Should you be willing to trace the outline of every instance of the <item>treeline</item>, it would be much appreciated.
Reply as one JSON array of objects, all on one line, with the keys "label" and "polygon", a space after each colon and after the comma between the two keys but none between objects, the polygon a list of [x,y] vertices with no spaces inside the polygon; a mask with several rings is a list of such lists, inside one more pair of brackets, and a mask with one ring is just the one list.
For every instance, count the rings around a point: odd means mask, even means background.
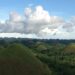
[{"label": "treeline", "polygon": [[71,39],[33,39],[29,38],[31,39],[27,38],[0,38],[0,45],[4,45],[12,43],[20,43],[28,45],[35,44],[37,42],[43,42],[49,44],[55,44],[59,43],[62,44],[66,44],[75,43],[75,40]]}]

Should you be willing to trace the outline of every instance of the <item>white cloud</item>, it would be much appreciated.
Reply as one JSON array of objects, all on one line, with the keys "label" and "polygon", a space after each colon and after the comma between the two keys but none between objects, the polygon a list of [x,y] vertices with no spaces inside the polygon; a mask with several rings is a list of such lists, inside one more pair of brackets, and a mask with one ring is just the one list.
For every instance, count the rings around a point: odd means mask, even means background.
[{"label": "white cloud", "polygon": [[[0,26],[0,33],[21,33],[25,35],[26,34],[29,36],[27,37],[32,37],[34,33],[34,35],[37,35],[33,37],[35,37],[38,36],[36,37],[49,38],[65,38],[69,37],[72,32],[73,37],[75,35],[73,35],[75,31],[75,17],[73,16],[70,21],[67,22],[60,17],[53,15],[55,16],[51,16],[48,11],[47,11],[41,6],[36,6],[33,10],[31,7],[27,8],[25,8],[24,15],[25,16],[21,16],[16,12],[11,12],[9,16],[9,19],[2,23],[1,21]],[[23,35],[22,36],[23,38]]]},{"label": "white cloud", "polygon": [[34,10],[30,9],[32,8],[27,8],[27,10],[25,10],[25,13],[26,17],[25,15],[26,19],[26,25],[27,23],[26,29],[27,34],[28,33],[32,32],[30,33],[34,33],[38,35],[39,35],[40,32],[47,27],[50,29],[54,29],[57,28],[61,23],[62,25],[64,21],[62,21],[64,20],[56,16],[50,16],[48,11],[46,11],[42,6],[38,6],[34,8],[36,9]]},{"label": "white cloud", "polygon": [[22,20],[21,16],[16,12],[11,12],[9,18],[10,21],[17,22]]},{"label": "white cloud", "polygon": [[32,9],[30,8],[25,8],[25,17],[28,18],[32,12]]},{"label": "white cloud", "polygon": [[5,37],[9,37],[9,38],[13,37],[18,38],[40,38],[38,37],[34,34],[27,34],[15,33],[0,33],[0,37],[4,38]]}]

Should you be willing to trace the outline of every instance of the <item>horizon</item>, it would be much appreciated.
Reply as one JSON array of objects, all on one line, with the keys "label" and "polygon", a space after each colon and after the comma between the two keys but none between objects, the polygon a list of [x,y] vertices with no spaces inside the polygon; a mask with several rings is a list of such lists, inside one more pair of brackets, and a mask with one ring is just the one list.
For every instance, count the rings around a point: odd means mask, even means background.
[{"label": "horizon", "polygon": [[22,0],[24,1],[20,0],[19,1],[17,0],[12,0],[14,1],[6,0],[0,0],[0,10],[1,8],[0,13],[0,37],[10,37],[14,36],[12,37],[30,38],[51,39],[75,39],[75,12],[74,14],[75,10],[74,8],[75,6],[75,1],[73,0],[60,0],[62,1],[58,0],[57,1],[51,0],[26,0],[28,1]]}]

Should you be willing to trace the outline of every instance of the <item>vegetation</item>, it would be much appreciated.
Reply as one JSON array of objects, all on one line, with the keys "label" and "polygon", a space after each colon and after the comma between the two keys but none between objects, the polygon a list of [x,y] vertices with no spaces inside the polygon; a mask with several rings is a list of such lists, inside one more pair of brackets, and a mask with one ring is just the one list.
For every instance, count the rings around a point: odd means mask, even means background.
[{"label": "vegetation", "polygon": [[26,47],[19,44],[13,44],[11,45],[10,45],[6,48],[2,50],[0,50],[0,75],[51,75],[51,73],[48,67],[41,62],[41,61],[37,59],[34,55],[29,49],[29,48]]},{"label": "vegetation", "polygon": [[75,40],[57,40],[59,39],[55,40],[39,39],[22,39],[18,38],[18,39],[13,38],[9,39],[11,38],[7,38],[3,39],[0,39],[0,75],[7,75],[5,74],[10,75],[75,75]]}]

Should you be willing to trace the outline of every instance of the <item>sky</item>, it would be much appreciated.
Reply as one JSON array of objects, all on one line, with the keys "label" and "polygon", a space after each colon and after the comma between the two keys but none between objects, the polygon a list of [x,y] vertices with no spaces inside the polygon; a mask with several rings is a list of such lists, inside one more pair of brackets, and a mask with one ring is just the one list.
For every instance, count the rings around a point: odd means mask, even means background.
[{"label": "sky", "polygon": [[75,11],[74,6],[75,8],[75,0],[0,0],[0,37],[3,36],[1,37],[11,36],[15,36],[15,34],[17,34],[16,37],[20,37],[24,36],[22,37],[35,38],[42,38],[51,39],[49,38],[56,39],[75,39]]}]

